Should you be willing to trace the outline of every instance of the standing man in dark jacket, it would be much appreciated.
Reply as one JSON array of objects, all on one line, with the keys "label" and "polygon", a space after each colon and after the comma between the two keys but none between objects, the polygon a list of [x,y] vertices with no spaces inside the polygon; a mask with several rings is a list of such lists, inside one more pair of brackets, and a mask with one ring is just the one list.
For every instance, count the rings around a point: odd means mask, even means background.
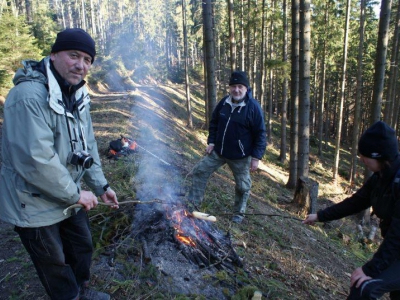
[{"label": "standing man in dark jacket", "polygon": [[250,171],[256,171],[266,149],[266,132],[263,113],[259,104],[251,95],[248,78],[246,73],[242,71],[234,71],[230,77],[229,86],[230,95],[223,98],[217,105],[213,112],[209,128],[208,145],[206,149],[206,156],[196,164],[192,172],[192,183],[188,197],[191,202],[197,206],[202,202],[208,179],[212,173],[224,164],[228,164],[233,174],[236,183],[235,190],[234,213],[232,221],[238,223],[242,222],[250,193],[251,183]]},{"label": "standing man in dark jacket", "polygon": [[[15,86],[10,90],[4,105],[4,120],[2,130],[2,164],[0,182],[0,219],[13,224],[32,260],[41,281],[51,299],[58,300],[88,299],[105,300],[110,299],[109,295],[88,288],[93,247],[87,211],[97,206],[98,202],[97,197],[114,208],[118,208],[118,201],[115,193],[109,186],[103,174],[90,115],[90,100],[84,79],[93,62],[96,53],[94,40],[82,29],[75,28],[64,30],[58,34],[50,55],[39,62],[33,61],[23,61],[24,68],[17,71],[13,80]],[[64,210],[74,204],[80,204],[83,208],[72,209],[66,214]],[[91,190],[82,190],[80,182],[82,178]]]},{"label": "standing man in dark jacket", "polygon": [[390,299],[400,299],[400,188],[396,174],[400,169],[400,158],[398,148],[398,141],[394,130],[384,122],[378,121],[365,131],[359,141],[359,147],[360,159],[373,174],[356,193],[337,204],[320,211],[316,214],[311,214],[307,216],[303,223],[312,225],[316,222],[324,222],[338,219],[355,214],[371,207],[374,213],[380,220],[380,225],[383,241],[379,248],[370,261],[353,271],[350,281],[351,290],[348,299],[378,299],[386,293],[390,293]]}]

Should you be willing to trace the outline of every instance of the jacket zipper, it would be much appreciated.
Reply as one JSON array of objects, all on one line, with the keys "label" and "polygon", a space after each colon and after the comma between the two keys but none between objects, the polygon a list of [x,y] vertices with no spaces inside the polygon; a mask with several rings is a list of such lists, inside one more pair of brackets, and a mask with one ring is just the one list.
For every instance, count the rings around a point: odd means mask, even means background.
[{"label": "jacket zipper", "polygon": [[241,144],[241,140],[238,140],[239,148],[240,148],[242,152],[242,156],[244,157],[245,156],[244,147],[242,143]]},{"label": "jacket zipper", "polygon": [[225,127],[223,136],[222,140],[221,153],[220,152],[221,156],[223,153],[224,145],[225,135],[230,121],[232,113],[231,113]]}]

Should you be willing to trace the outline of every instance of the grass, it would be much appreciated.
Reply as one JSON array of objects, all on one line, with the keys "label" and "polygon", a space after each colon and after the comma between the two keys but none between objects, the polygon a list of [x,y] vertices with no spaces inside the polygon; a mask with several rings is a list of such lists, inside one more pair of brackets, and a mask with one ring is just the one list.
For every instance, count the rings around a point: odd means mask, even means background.
[{"label": "grass", "polygon": [[[342,287],[336,285],[348,281],[343,271],[350,272],[352,267],[368,259],[376,249],[377,245],[362,246],[351,230],[351,220],[344,220],[332,229],[319,226],[314,228],[301,226],[298,221],[276,217],[249,216],[242,227],[231,226],[228,217],[220,216],[218,225],[223,230],[231,233],[233,240],[240,246],[235,247],[239,256],[244,258],[249,273],[240,270],[235,279],[223,272],[217,272],[213,282],[218,285],[233,284],[238,288],[232,299],[248,299],[258,289],[271,299],[319,299],[323,294],[326,299],[344,299]],[[111,213],[107,208],[101,208],[90,213],[93,235],[96,245],[95,259],[100,259],[101,254],[112,252],[112,245],[118,244],[116,261],[123,278],[108,281],[99,279],[98,285],[117,295],[122,299],[136,299],[148,297],[152,299],[203,299],[198,295],[189,296],[164,294],[158,290],[159,273],[154,267],[139,268],[133,258],[140,252],[140,245],[129,236],[133,219],[134,206],[125,207]],[[249,208],[253,211],[271,211],[290,216],[289,204],[294,192],[285,188],[288,162],[282,163],[278,161],[279,122],[274,120],[273,140],[263,159],[266,168],[253,175],[252,194],[258,200],[249,202]],[[132,96],[129,100],[114,107],[115,102],[95,102],[92,107],[94,121],[101,151],[105,152],[109,141],[119,137],[119,133],[139,134],[150,139],[158,139],[150,127],[138,133],[133,120],[128,117],[130,109],[136,98]],[[203,128],[199,117],[202,111],[201,92],[195,91],[192,105],[198,130],[182,130],[182,136],[168,137],[168,146],[172,148],[177,144],[183,160],[190,163],[185,169],[187,173],[193,165],[202,155],[200,148],[205,147],[206,132]],[[117,193],[120,201],[136,198],[135,185],[139,183],[135,177],[138,170],[137,156],[132,156],[116,161],[103,160],[104,171],[111,185]],[[233,204],[233,180],[229,168],[223,168],[212,176],[203,202],[200,209],[206,212],[222,213],[229,212]],[[344,197],[342,187],[346,187],[346,181],[341,179],[336,187],[331,183],[333,158],[333,147],[329,144],[324,151],[324,156],[313,160],[310,165],[310,177],[315,178],[320,184],[320,200]],[[184,107],[180,98],[165,87],[173,102],[174,118],[179,121],[176,126],[185,126]],[[324,264],[327,258],[334,260],[335,256],[349,264],[348,269],[337,272]],[[349,167],[349,153],[342,150],[339,174],[346,174]],[[323,282],[332,292],[327,291],[320,285],[325,279],[318,272],[326,273],[328,277],[343,276],[333,283]],[[350,241],[346,244],[338,236],[339,231],[349,235]],[[311,154],[315,159],[317,148],[311,147]],[[310,273],[320,279],[314,281],[309,278]],[[182,182],[187,186],[189,182]]]}]

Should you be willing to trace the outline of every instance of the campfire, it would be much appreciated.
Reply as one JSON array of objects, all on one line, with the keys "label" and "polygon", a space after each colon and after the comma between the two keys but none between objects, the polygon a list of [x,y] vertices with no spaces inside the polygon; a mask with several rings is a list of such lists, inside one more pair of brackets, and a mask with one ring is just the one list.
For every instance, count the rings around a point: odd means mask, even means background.
[{"label": "campfire", "polygon": [[232,246],[229,234],[223,235],[208,221],[196,218],[194,213],[190,213],[185,209],[177,209],[172,211],[166,211],[166,215],[175,231],[173,235],[178,244],[178,246],[182,253],[187,259],[201,267],[205,267],[214,266],[220,269],[224,267],[234,271],[233,266],[237,266],[242,267],[242,263],[240,259],[237,255]]},{"label": "campfire", "polygon": [[152,261],[152,248],[149,243],[159,245],[162,243],[170,243],[175,245],[176,251],[181,254],[190,262],[196,265],[200,268],[214,268],[228,270],[234,272],[236,267],[242,267],[242,263],[232,246],[229,233],[225,234],[221,233],[213,223],[207,220],[215,221],[215,217],[209,217],[205,214],[196,212],[190,213],[181,203],[167,204],[154,203],[150,205],[138,205],[136,209],[137,210],[136,219],[140,222],[134,226],[135,236],[142,244],[143,255],[146,262]]}]

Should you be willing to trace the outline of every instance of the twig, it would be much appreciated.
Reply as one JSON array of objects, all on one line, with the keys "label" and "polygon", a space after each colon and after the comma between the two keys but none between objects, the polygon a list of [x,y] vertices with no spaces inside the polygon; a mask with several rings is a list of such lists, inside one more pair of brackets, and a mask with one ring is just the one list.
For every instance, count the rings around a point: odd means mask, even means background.
[{"label": "twig", "polygon": [[9,278],[8,276],[10,275],[10,272],[9,272],[5,275],[7,276],[4,276],[1,280],[0,278],[0,283],[4,281],[5,279],[9,279],[17,275],[17,273],[12,274]]},{"label": "twig", "polygon": [[[124,202],[119,202],[118,205],[121,205],[131,203],[141,204],[156,203],[163,203],[163,201],[158,199],[154,199],[156,200],[145,201],[133,200],[122,201]],[[81,204],[73,204],[65,209],[63,212],[64,215],[67,215],[69,210],[75,208],[83,208],[83,205]],[[97,204],[104,206],[112,206],[116,204],[112,203],[106,203],[100,202]]]},{"label": "twig", "polygon": [[[303,219],[298,218],[291,216],[287,216],[279,214],[275,214],[257,213],[245,213],[241,215],[249,216],[253,216],[258,215],[272,217],[278,217],[287,218],[299,221],[303,221]],[[233,213],[223,213],[219,214],[214,214],[215,217],[215,215],[222,216],[229,215],[233,215]]]}]

